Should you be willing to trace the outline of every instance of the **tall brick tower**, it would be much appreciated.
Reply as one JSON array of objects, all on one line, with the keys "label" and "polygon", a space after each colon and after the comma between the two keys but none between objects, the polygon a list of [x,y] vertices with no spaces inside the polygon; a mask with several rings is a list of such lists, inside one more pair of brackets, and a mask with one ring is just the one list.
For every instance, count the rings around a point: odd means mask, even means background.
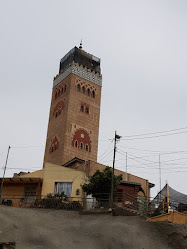
[{"label": "tall brick tower", "polygon": [[45,152],[44,161],[56,164],[61,165],[76,157],[86,160],[90,160],[97,161],[98,140],[99,128],[100,109],[101,91],[102,79],[100,67],[100,59],[82,50],[81,44],[79,48],[75,47],[71,50],[61,59],[60,64],[59,74],[54,78],[51,104]]}]

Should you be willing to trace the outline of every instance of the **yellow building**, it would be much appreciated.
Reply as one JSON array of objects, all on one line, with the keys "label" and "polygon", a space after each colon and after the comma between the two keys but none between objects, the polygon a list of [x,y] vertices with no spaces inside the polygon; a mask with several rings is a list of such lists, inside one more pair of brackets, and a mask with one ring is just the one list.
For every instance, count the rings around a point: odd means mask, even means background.
[{"label": "yellow building", "polygon": [[66,188],[67,192],[69,192],[69,196],[67,197],[71,197],[82,198],[84,193],[83,192],[81,187],[88,179],[85,174],[84,172],[73,169],[66,167],[49,163],[45,163],[45,167],[41,170],[23,175],[22,178],[30,178],[38,177],[42,178],[43,181],[41,195],[43,197],[50,193],[53,194],[61,191],[66,192],[64,188]]},{"label": "yellow building", "polygon": [[69,200],[76,201],[81,201],[84,196],[84,193],[81,186],[88,180],[84,172],[73,169],[66,167],[49,163],[46,163],[44,168],[42,170],[36,171],[32,173],[27,173],[22,175],[18,177],[9,178],[5,178],[4,183],[2,194],[2,199],[7,205],[16,206],[25,206],[25,203],[29,204],[38,198],[38,199],[43,198],[47,196],[47,194],[52,194],[64,192],[69,198]]}]

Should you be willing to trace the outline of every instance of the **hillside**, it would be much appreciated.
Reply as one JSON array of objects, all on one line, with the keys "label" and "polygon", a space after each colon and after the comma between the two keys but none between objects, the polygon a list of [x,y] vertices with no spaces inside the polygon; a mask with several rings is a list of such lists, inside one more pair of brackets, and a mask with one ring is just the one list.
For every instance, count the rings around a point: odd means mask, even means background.
[{"label": "hillside", "polygon": [[148,223],[143,219],[139,217],[127,217],[121,216],[115,217],[108,215],[80,215],[76,212],[60,210],[28,209],[15,208],[0,206],[0,242],[6,242],[15,241],[17,244],[16,249],[36,249],[45,248],[60,249],[64,248],[71,249],[140,249],[187,249],[187,225],[174,225],[166,223]]}]

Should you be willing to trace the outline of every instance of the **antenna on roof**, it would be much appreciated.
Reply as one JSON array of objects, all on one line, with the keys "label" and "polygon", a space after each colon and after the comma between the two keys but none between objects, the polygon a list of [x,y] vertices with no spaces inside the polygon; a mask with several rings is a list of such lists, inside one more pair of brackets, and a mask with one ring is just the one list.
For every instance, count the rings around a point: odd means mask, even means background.
[{"label": "antenna on roof", "polygon": [[82,49],[82,38],[80,44],[79,49]]}]

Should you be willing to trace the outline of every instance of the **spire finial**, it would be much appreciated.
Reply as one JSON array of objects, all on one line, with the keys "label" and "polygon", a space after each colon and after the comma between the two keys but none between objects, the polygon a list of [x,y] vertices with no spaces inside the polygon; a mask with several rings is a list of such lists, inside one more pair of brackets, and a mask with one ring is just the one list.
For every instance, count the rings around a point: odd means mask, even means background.
[{"label": "spire finial", "polygon": [[79,49],[82,49],[82,38],[80,44]]}]

